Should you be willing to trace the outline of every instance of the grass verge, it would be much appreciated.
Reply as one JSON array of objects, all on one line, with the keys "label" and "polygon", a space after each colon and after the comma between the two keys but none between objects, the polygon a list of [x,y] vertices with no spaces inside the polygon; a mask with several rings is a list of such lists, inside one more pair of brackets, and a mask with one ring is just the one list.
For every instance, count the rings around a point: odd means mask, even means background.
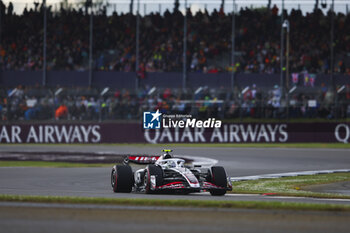
[{"label": "grass verge", "polygon": [[80,167],[112,167],[113,165],[114,164],[90,163],[80,163],[60,162],[56,162],[38,161],[0,161],[0,167],[57,167],[61,168]]},{"label": "grass verge", "polygon": [[304,197],[327,198],[341,198],[350,199],[350,196],[346,195],[329,193],[322,193],[314,192],[303,190],[303,187],[311,185],[325,184],[346,181],[350,181],[350,173],[334,173],[330,174],[309,175],[303,176],[289,177],[270,179],[265,179],[245,181],[241,181],[233,182],[233,193],[262,194],[266,193],[279,195],[284,196],[300,196]]},{"label": "grass verge", "polygon": [[326,204],[302,203],[259,201],[233,201],[187,200],[170,200],[148,199],[138,199],[116,198],[100,198],[78,197],[63,197],[41,196],[29,196],[7,195],[0,195],[0,201],[13,202],[23,202],[46,203],[82,204],[93,204],[116,205],[152,206],[166,206],[189,207],[214,208],[234,208],[257,209],[272,209],[295,210],[325,211],[350,211],[350,205]]}]

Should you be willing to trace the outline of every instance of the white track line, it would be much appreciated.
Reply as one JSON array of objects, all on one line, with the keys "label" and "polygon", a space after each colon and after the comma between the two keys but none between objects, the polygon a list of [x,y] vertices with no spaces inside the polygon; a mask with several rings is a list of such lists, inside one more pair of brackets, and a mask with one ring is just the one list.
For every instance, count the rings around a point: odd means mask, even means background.
[{"label": "white track line", "polygon": [[285,177],[290,177],[307,175],[326,174],[336,173],[343,172],[350,172],[350,169],[339,169],[335,170],[329,170],[309,171],[294,172],[282,173],[270,174],[260,175],[250,176],[234,177],[230,177],[230,179],[232,182],[237,181],[254,180],[263,179],[278,178]]}]

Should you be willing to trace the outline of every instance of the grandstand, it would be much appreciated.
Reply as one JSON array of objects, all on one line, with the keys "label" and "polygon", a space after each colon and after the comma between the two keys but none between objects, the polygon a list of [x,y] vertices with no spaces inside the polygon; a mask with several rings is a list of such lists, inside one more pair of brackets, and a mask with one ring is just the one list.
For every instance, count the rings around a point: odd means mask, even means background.
[{"label": "grandstand", "polygon": [[[339,0],[309,1],[262,1],[251,1],[253,5],[246,5],[245,1],[141,1],[88,1],[66,1],[31,3],[0,1],[0,114],[3,121],[64,119],[71,120],[96,120],[139,119],[144,110],[160,109],[164,112],[190,113],[201,118],[212,117],[223,119],[257,118],[262,119],[316,118],[329,119],[350,118],[350,18],[347,2]],[[57,110],[67,107],[58,115]]]}]

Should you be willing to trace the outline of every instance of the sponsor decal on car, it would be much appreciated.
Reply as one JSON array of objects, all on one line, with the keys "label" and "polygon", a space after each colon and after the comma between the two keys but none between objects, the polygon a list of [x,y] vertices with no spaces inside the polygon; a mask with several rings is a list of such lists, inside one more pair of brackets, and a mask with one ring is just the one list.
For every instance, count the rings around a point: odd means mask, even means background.
[{"label": "sponsor decal on car", "polygon": [[157,189],[181,189],[185,188],[184,184],[181,182],[174,182],[167,184],[157,187]]}]

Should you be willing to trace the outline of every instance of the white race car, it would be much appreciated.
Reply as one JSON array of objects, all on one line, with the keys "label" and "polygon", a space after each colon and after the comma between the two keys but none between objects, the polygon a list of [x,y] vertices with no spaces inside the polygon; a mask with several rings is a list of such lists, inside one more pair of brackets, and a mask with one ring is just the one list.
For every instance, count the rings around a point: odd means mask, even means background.
[{"label": "white race car", "polygon": [[[166,153],[162,156],[155,156],[151,157],[143,156],[128,156],[124,161],[124,165],[116,165],[112,168],[111,177],[111,184],[114,192],[130,192],[132,191],[150,193],[185,193],[185,194],[194,192],[209,191],[213,195],[224,195],[228,190],[232,190],[232,186],[230,181],[227,177],[226,173],[223,167],[217,166],[213,166],[208,169],[201,169],[201,166],[185,165],[185,160],[181,158],[175,158],[169,154],[173,150],[162,150]],[[130,166],[131,163],[146,165],[146,167],[139,169],[134,172]]]}]

